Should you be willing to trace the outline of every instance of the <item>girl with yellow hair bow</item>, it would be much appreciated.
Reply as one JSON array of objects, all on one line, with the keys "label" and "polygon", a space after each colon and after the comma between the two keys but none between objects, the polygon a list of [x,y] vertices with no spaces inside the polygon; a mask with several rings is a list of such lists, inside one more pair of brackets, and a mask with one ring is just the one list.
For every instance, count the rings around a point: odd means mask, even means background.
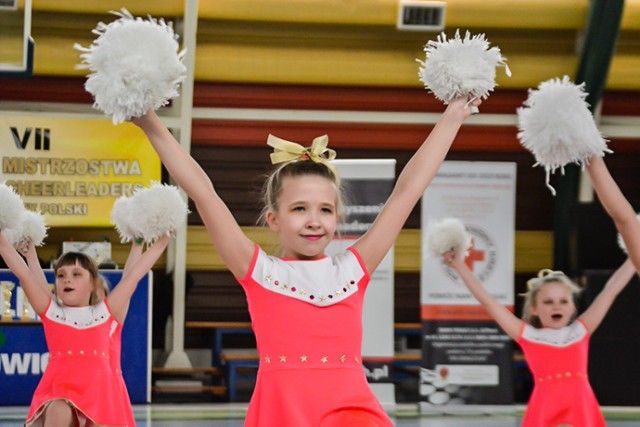
[{"label": "girl with yellow hair bow", "polygon": [[279,257],[269,256],[243,233],[232,214],[216,192],[208,176],[190,155],[183,150],[153,111],[133,120],[145,132],[170,174],[193,200],[219,254],[246,292],[260,359],[257,383],[249,405],[245,426],[278,427],[363,425],[389,427],[393,424],[373,394],[364,375],[361,356],[363,296],[372,273],[392,246],[408,216],[437,172],[463,122],[481,101],[460,98],[451,102],[429,136],[404,168],[388,201],[369,230],[343,254],[330,258],[325,255],[325,250],[336,234],[342,204],[340,181],[331,162],[336,153],[327,147],[328,137],[315,138],[310,148],[269,135],[268,144],[275,149],[270,159],[278,165],[264,185],[263,222],[280,237],[282,251]]}]

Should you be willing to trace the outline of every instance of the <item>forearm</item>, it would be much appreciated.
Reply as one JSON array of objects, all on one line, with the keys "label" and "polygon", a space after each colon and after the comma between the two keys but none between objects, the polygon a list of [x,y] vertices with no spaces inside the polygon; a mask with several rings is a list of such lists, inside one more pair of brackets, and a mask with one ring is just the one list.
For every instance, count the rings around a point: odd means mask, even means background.
[{"label": "forearm", "polygon": [[456,270],[462,280],[472,294],[504,331],[508,335],[513,339],[517,339],[523,322],[519,319],[506,307],[489,294],[481,283],[477,279],[470,269],[463,262],[456,266]]},{"label": "forearm", "polygon": [[149,112],[142,118],[136,120],[136,122],[145,133],[170,175],[187,194],[196,202],[206,197],[205,194],[212,192],[213,188],[211,181],[199,164],[192,158],[176,140],[154,112]]},{"label": "forearm", "polygon": [[453,108],[448,108],[429,135],[404,168],[398,178],[394,193],[404,193],[410,198],[415,200],[411,208],[423,194],[442,164],[465,118],[461,105],[456,105],[460,111]]},{"label": "forearm", "polygon": [[640,223],[637,218],[633,208],[624,195],[615,181],[610,174],[602,158],[593,158],[587,168],[593,186],[601,203],[614,222],[625,243],[629,256],[637,269],[640,270]]},{"label": "forearm", "polygon": [[625,221],[635,220],[635,213],[632,207],[609,172],[603,158],[598,157],[591,159],[587,168],[593,187],[597,194],[600,201],[607,212],[616,223],[621,223]]}]

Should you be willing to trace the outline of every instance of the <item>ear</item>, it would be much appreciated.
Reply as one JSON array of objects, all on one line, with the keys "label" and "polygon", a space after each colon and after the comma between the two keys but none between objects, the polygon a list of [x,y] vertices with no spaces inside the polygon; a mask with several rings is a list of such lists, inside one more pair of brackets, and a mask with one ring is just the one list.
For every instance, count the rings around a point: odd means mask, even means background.
[{"label": "ear", "polygon": [[277,232],[279,231],[279,225],[277,217],[277,215],[271,210],[266,213],[266,220],[269,227],[272,231]]}]

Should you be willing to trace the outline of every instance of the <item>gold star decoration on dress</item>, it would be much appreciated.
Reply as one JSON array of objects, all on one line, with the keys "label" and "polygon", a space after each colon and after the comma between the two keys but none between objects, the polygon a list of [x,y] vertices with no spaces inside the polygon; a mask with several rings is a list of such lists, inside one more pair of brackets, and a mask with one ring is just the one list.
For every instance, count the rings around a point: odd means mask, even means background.
[{"label": "gold star decoration on dress", "polygon": [[342,290],[339,289],[335,291],[335,294],[338,295],[342,294]]},{"label": "gold star decoration on dress", "polygon": [[279,359],[281,363],[285,363],[286,361],[286,357],[285,355],[281,355],[279,358]]},{"label": "gold star decoration on dress", "polygon": [[340,360],[343,364],[345,361],[346,357],[347,356],[343,354],[343,355],[340,356]]},{"label": "gold star decoration on dress", "polygon": [[325,356],[321,358],[321,362],[323,363],[327,363],[328,361],[328,357]]},{"label": "gold star decoration on dress", "polygon": [[282,286],[285,290],[289,288],[289,285],[285,284],[282,285]]},{"label": "gold star decoration on dress", "polygon": [[264,280],[267,282],[270,282],[272,280],[272,276],[270,275],[266,275]]},{"label": "gold star decoration on dress", "polygon": [[266,363],[271,363],[271,360],[269,356],[267,354],[264,359]]},{"label": "gold star decoration on dress", "polygon": [[326,298],[324,296],[320,296],[319,299],[320,302],[323,302]]},{"label": "gold star decoration on dress", "polygon": [[306,355],[304,355],[300,356],[301,363],[302,362],[307,362],[308,358]]},{"label": "gold star decoration on dress", "polygon": [[360,362],[359,358],[356,354],[355,359],[355,360],[358,364]]},{"label": "gold star decoration on dress", "polygon": [[306,296],[306,291],[302,289],[299,291],[299,294],[304,296],[305,294]]}]

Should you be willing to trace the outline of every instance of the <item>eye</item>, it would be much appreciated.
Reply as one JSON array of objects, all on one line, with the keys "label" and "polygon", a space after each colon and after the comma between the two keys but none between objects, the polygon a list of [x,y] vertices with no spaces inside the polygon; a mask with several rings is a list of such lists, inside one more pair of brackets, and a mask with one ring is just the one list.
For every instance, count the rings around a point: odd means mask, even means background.
[{"label": "eye", "polygon": [[302,206],[296,206],[292,208],[292,211],[297,212],[301,212],[305,210],[306,209]]},{"label": "eye", "polygon": [[333,209],[328,207],[326,207],[321,209],[322,211],[322,212],[331,214],[333,213]]}]

